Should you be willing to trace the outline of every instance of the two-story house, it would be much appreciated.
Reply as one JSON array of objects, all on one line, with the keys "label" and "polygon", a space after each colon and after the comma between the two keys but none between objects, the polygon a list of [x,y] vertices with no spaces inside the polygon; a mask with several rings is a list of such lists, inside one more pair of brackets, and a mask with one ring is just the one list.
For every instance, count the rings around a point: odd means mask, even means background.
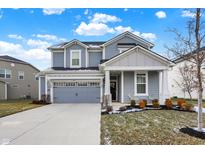
[{"label": "two-story house", "polygon": [[39,100],[43,94],[50,95],[51,102],[58,103],[97,103],[103,101],[103,96],[106,95],[110,104],[112,101],[123,102],[127,102],[130,98],[139,99],[143,98],[144,99],[159,99],[161,104],[169,95],[168,88],[168,79],[167,72],[169,68],[173,63],[166,58],[150,50],[154,47],[154,44],[130,32],[125,32],[105,42],[82,42],[78,40],[74,40],[54,45],[48,48],[50,50],[52,59],[51,58],[52,65],[51,67],[39,73]]},{"label": "two-story house", "polygon": [[38,81],[36,77],[35,77],[38,72],[39,74],[39,70],[35,67],[28,63],[24,61],[8,56],[4,55],[6,56],[0,56],[0,100],[12,99],[27,98],[38,98]]}]

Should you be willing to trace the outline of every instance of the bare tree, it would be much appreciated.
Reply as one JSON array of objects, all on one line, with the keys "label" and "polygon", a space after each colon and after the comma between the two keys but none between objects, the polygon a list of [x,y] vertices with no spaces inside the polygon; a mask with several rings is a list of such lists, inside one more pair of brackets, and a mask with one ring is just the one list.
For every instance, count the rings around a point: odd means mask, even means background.
[{"label": "bare tree", "polygon": [[203,83],[203,75],[201,70],[202,66],[205,61],[205,52],[202,50],[205,43],[205,24],[202,20],[204,10],[199,8],[195,9],[189,9],[188,11],[193,14],[193,16],[187,23],[187,34],[185,35],[179,32],[174,28],[175,29],[170,29],[169,31],[173,32],[176,36],[175,41],[176,41],[174,45],[171,48],[166,46],[169,52],[173,53],[173,55],[177,58],[181,58],[187,61],[191,62],[196,70],[195,76],[197,79],[197,83],[196,87],[198,92],[198,125],[197,127],[198,131],[202,131],[203,126],[202,115],[202,103]]},{"label": "bare tree", "polygon": [[190,98],[191,103],[192,101],[192,95],[191,93],[196,89],[197,81],[196,77],[195,73],[196,75],[196,70],[193,65],[187,65],[185,62],[184,66],[179,67],[180,80],[179,78],[179,80],[175,80],[175,81],[177,84],[183,91],[188,93]]}]

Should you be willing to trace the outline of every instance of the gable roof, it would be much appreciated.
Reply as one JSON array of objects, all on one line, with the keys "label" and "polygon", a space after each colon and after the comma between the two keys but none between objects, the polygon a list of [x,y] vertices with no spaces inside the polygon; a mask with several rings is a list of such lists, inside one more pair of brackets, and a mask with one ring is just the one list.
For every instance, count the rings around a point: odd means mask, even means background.
[{"label": "gable roof", "polygon": [[106,46],[117,40],[121,39],[122,38],[125,36],[129,36],[133,38],[134,39],[146,44],[151,47],[154,47],[154,44],[136,35],[128,31],[125,32],[120,34],[109,40],[103,44],[101,45]]},{"label": "gable roof", "polygon": [[32,65],[26,62],[13,57],[7,55],[3,55],[1,56],[0,57],[0,62],[1,60],[4,61],[16,63],[27,65],[31,66],[32,67],[38,71],[41,71]]},{"label": "gable roof", "polygon": [[137,45],[133,47],[128,49],[129,50],[126,50],[123,52],[115,56],[104,62],[99,65],[104,66],[109,63],[116,59],[117,59],[134,50],[137,48],[140,48],[150,54],[162,60],[171,64],[172,65],[176,64],[175,63],[167,58],[162,56],[159,54],[157,54],[157,53],[147,49],[140,45]]}]

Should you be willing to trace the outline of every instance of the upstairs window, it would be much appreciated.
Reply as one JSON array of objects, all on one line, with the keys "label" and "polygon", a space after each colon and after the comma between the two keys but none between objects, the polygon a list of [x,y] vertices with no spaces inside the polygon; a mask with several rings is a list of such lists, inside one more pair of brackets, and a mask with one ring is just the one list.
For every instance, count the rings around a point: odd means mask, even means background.
[{"label": "upstairs window", "polygon": [[79,50],[71,50],[71,61],[70,59],[71,65],[69,66],[74,67],[81,67],[81,51]]},{"label": "upstairs window", "polygon": [[7,69],[0,69],[0,78],[5,78],[10,79],[11,77],[11,70]]},{"label": "upstairs window", "polygon": [[24,72],[23,71],[19,71],[18,74],[18,79],[20,80],[24,80]]}]

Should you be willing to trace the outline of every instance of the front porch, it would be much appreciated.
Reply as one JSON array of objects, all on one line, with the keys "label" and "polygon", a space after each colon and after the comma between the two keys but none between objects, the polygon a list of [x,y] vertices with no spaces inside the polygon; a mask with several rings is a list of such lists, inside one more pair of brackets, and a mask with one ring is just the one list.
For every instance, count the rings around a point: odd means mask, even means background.
[{"label": "front porch", "polygon": [[159,69],[157,70],[149,68],[150,69],[138,70],[132,70],[130,69],[124,70],[118,71],[120,70],[105,70],[104,89],[104,98],[103,103],[112,106],[118,104],[115,102],[119,102],[125,104],[129,103],[131,99],[137,100],[144,99],[150,100],[154,99],[158,99],[160,104],[163,105],[166,98],[169,98],[168,83],[167,69]]}]

